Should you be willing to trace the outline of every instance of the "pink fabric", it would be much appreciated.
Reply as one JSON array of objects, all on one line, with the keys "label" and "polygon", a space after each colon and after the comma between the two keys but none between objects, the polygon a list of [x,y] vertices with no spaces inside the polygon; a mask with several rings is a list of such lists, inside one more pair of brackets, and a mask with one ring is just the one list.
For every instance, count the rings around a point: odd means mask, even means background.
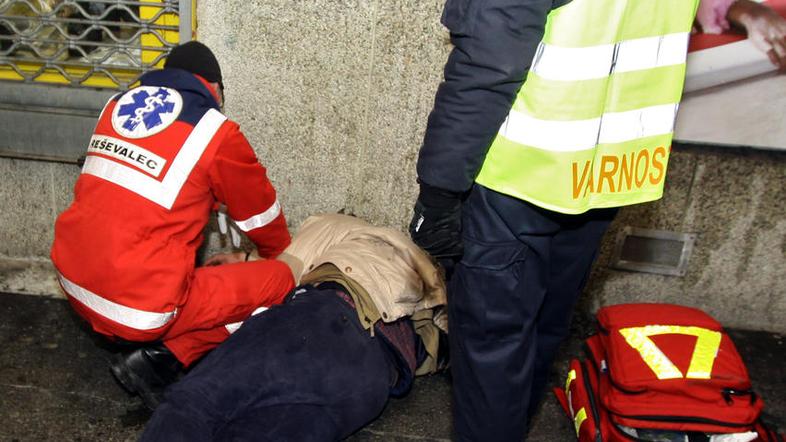
[{"label": "pink fabric", "polygon": [[726,17],[728,11],[730,7],[736,0],[701,0],[697,13],[696,18],[703,32],[709,34],[719,34],[729,29],[730,25]]}]

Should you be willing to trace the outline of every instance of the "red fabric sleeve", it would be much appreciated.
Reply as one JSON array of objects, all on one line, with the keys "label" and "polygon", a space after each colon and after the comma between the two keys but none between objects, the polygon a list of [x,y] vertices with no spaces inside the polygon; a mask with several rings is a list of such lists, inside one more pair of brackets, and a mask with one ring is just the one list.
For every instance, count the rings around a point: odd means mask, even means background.
[{"label": "red fabric sleeve", "polygon": [[289,245],[291,239],[283,212],[277,198],[275,189],[267,177],[266,170],[260,163],[245,136],[241,133],[238,125],[232,122],[226,122],[232,125],[217,150],[209,172],[212,189],[217,200],[227,206],[227,212],[237,225],[255,244],[261,257],[269,258],[277,256]]}]

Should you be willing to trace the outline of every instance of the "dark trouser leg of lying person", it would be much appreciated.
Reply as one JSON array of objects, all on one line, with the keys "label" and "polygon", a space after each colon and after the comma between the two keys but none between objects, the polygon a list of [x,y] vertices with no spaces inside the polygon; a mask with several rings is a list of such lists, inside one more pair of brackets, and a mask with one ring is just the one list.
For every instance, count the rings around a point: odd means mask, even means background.
[{"label": "dark trouser leg of lying person", "polygon": [[286,302],[250,319],[224,343],[211,353],[186,376],[168,390],[165,401],[155,412],[142,437],[143,441],[253,440],[322,441],[343,439],[380,414],[388,398],[392,366],[386,348],[359,324],[356,311],[333,290],[320,290],[311,288],[290,297]]},{"label": "dark trouser leg of lying person", "polygon": [[188,291],[188,298],[178,310],[178,314],[168,329],[158,338],[161,342],[138,342],[136,350],[116,355],[111,362],[111,372],[124,388],[132,394],[138,394],[149,409],[154,410],[162,399],[164,389],[176,379],[183,369],[191,364],[225,340],[230,334],[225,324],[243,321],[256,309],[281,302],[294,286],[290,269],[283,263],[272,259],[228,265],[203,267],[196,270]]}]

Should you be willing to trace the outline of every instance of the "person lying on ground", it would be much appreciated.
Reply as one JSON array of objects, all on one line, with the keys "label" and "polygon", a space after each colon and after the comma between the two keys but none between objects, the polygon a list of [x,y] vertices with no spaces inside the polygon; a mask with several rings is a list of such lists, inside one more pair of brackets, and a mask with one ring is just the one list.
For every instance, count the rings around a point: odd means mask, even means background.
[{"label": "person lying on ground", "polygon": [[[290,245],[278,259],[288,263],[299,285],[283,302],[245,320],[230,338],[199,363],[188,375],[167,390],[165,401],[157,408],[142,436],[141,441],[178,441],[247,440],[264,441],[341,440],[356,431],[381,413],[389,396],[402,396],[410,390],[415,375],[433,373],[445,364],[440,338],[447,329],[445,283],[431,259],[403,234],[388,228],[375,227],[355,217],[334,214],[309,217],[301,226]],[[245,259],[242,253],[219,255],[208,262],[223,265]]]}]

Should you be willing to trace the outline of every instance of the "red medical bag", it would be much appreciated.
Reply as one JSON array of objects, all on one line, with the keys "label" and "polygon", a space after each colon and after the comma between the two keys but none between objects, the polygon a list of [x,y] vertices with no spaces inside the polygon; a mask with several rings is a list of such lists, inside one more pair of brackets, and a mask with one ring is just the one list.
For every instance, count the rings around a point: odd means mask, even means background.
[{"label": "red medical bag", "polygon": [[670,435],[677,435],[675,440],[689,440],[686,435],[740,434],[739,439],[763,442],[783,442],[782,438],[764,427],[759,420],[764,402],[752,390],[747,370],[734,345],[719,323],[701,310],[669,304],[625,304],[602,308],[597,314],[599,332],[586,340],[587,360],[571,360],[568,376],[564,388],[553,389],[560,403],[573,421],[579,441],[603,442],[655,440],[642,435],[658,435],[657,440],[669,440]]}]

